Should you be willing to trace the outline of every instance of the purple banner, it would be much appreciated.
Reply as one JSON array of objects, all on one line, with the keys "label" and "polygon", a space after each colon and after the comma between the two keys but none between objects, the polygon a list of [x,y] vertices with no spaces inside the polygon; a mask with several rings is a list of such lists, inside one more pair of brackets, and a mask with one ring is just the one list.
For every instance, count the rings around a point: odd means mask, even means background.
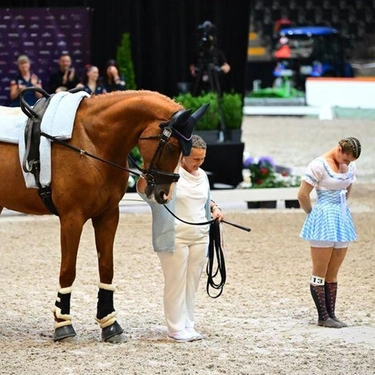
[{"label": "purple banner", "polygon": [[72,56],[73,65],[80,74],[85,64],[90,63],[90,22],[91,10],[87,8],[14,8],[10,9],[0,8],[0,105],[7,105],[9,94],[9,88],[10,80],[18,74],[17,59],[19,55],[25,54],[31,59],[31,70],[41,78],[44,89],[48,89],[48,80],[51,73],[57,69],[59,56],[63,53],[68,53]]}]

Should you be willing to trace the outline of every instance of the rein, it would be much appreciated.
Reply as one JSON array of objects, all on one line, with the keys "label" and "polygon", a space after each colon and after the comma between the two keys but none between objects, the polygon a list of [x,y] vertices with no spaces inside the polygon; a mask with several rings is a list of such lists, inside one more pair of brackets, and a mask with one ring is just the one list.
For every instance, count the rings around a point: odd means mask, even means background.
[{"label": "rein", "polygon": [[[48,134],[41,131],[41,135],[47,138],[56,143],[71,149],[81,154],[81,155],[85,155],[112,166],[141,177],[143,175],[140,173],[136,172],[124,167],[112,162],[101,158],[84,150],[70,144],[66,142]],[[129,156],[128,156],[135,166],[141,171],[142,171],[136,164],[134,160]]]}]

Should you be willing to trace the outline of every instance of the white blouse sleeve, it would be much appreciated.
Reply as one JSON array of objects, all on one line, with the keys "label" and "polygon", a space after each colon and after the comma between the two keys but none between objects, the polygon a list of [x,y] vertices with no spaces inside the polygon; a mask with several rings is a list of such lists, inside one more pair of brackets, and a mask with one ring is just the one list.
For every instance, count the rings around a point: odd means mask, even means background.
[{"label": "white blouse sleeve", "polygon": [[307,166],[305,173],[302,177],[302,180],[315,187],[317,186],[319,182],[322,178],[324,173],[324,165],[322,161],[323,160],[315,159]]}]

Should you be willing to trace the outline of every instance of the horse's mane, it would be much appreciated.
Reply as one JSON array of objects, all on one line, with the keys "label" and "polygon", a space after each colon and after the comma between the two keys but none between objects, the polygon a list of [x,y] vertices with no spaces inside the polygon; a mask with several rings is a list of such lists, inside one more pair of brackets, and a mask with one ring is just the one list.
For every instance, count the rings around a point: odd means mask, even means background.
[{"label": "horse's mane", "polygon": [[158,92],[149,90],[127,90],[123,91],[114,91],[114,92],[91,96],[90,99],[95,100],[100,100],[115,96],[122,97],[132,97],[141,95],[142,96],[156,96],[168,102],[172,105],[177,105],[175,104],[181,105],[174,100],[167,96]]}]

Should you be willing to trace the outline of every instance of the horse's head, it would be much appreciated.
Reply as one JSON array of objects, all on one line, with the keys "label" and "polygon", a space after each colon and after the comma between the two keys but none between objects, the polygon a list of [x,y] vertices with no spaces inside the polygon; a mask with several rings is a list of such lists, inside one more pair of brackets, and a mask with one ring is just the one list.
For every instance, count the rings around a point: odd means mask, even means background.
[{"label": "horse's head", "polygon": [[[209,105],[205,104],[191,115],[191,110],[187,110],[183,109],[173,114],[169,120],[159,125],[158,134],[155,134],[155,128],[146,128],[139,139],[138,146],[144,161],[143,176],[147,182],[147,186],[145,192],[148,198],[155,198],[156,201],[161,204],[167,203],[172,197],[172,184],[178,181],[180,175],[176,173],[179,166],[181,155],[189,155],[191,148],[191,140],[194,128],[197,122],[205,113]],[[151,144],[150,140],[154,141]]]}]

